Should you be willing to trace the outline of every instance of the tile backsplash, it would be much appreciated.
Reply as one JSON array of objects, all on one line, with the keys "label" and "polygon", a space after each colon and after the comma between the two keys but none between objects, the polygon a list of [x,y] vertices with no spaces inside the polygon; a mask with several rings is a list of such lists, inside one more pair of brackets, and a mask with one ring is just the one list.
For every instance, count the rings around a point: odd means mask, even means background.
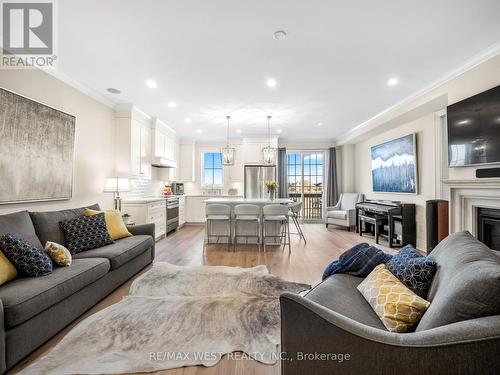
[{"label": "tile backsplash", "polygon": [[123,198],[136,198],[156,196],[161,196],[164,185],[169,183],[168,181],[164,181],[159,179],[158,174],[155,168],[153,168],[151,176],[147,177],[141,177],[137,176],[130,179],[132,187],[132,191],[121,194]]}]

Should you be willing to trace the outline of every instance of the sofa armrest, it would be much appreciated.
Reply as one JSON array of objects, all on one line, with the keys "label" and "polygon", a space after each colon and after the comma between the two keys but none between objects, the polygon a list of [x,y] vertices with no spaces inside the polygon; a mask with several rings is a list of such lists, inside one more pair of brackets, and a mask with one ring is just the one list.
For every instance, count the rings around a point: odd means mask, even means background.
[{"label": "sofa armrest", "polygon": [[[500,348],[500,316],[482,318],[456,323],[426,331],[402,334],[389,332],[362,324],[305,298],[291,293],[285,293],[280,297],[282,324],[282,349],[286,357],[282,362],[284,375],[312,372],[316,374],[347,373],[372,373],[374,368],[379,373],[394,373],[419,374],[423,372],[440,373],[463,373],[464,366],[468,366],[468,373],[479,373],[492,366],[500,366],[500,358],[496,354]],[[349,355],[349,360],[341,362],[328,360],[311,362],[298,360],[301,353],[312,353]]]},{"label": "sofa armrest", "polygon": [[3,304],[1,300],[0,301],[0,373],[3,374],[6,372],[6,345],[5,341],[6,337],[5,333],[4,316]]},{"label": "sofa armrest", "polygon": [[139,225],[127,226],[128,231],[133,235],[147,235],[151,236],[153,240],[152,255],[152,260],[154,260],[155,254],[155,226],[154,222],[149,224],[143,224]]}]

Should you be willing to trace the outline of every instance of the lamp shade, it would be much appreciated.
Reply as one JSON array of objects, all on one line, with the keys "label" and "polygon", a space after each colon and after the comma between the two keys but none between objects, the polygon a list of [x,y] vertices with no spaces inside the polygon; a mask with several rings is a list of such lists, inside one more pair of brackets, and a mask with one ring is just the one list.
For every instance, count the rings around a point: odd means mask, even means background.
[{"label": "lamp shade", "polygon": [[111,178],[106,178],[104,189],[103,191],[107,193],[111,193],[126,192],[131,190],[130,180],[128,178],[110,177]]}]

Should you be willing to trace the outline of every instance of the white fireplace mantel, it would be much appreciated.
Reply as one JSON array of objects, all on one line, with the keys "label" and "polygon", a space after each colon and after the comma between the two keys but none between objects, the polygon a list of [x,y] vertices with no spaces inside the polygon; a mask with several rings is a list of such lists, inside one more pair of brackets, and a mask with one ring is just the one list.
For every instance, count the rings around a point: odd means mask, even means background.
[{"label": "white fireplace mantel", "polygon": [[476,236],[477,207],[500,209],[500,178],[489,178],[487,179],[465,179],[459,180],[457,179],[441,181],[449,188],[450,227],[450,233],[467,230]]}]

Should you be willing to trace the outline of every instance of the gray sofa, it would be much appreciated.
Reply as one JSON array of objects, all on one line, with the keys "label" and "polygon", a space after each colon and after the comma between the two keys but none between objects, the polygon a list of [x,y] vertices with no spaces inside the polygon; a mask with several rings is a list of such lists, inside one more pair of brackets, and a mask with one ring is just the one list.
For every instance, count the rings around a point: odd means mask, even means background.
[{"label": "gray sofa", "polygon": [[[53,272],[46,276],[34,278],[19,278],[0,286],[0,374],[5,372],[118,287],[153,261],[155,253],[154,232],[154,224],[127,227],[134,236],[118,240],[113,244],[74,255],[72,265],[68,267],[55,267]],[[8,233],[18,234],[35,245],[40,247],[49,240],[65,245],[64,235],[59,226],[60,221],[73,218],[83,214],[83,208],[74,209],[49,212],[32,212],[24,211],[0,216],[0,235]],[[88,207],[99,210],[99,206],[94,205]]]},{"label": "gray sofa", "polygon": [[304,297],[289,293],[281,295],[282,347],[285,357],[282,361],[282,375],[305,374],[419,374],[497,374],[500,367],[500,261],[499,253],[489,249],[465,231],[450,236],[438,245],[429,256],[437,262],[437,271],[427,298],[432,303],[414,331],[410,333],[391,333],[384,326],[371,307],[356,288],[363,279],[346,274],[334,274],[314,288]]}]

